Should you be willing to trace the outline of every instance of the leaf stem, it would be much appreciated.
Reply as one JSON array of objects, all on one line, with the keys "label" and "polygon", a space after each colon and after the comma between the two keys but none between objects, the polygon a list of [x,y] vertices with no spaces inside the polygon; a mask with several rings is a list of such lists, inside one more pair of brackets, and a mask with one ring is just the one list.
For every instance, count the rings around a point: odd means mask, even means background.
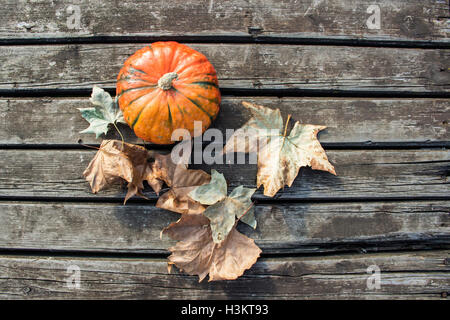
[{"label": "leaf stem", "polygon": [[282,147],[283,148],[286,138],[288,125],[291,117],[291,114],[288,114],[288,115],[285,126],[283,136],[283,143],[282,143],[280,151],[281,151]]},{"label": "leaf stem", "polygon": [[121,132],[117,126],[115,122],[112,122],[115,128],[119,134],[121,138],[122,142],[122,151],[124,148],[124,138]]},{"label": "leaf stem", "polygon": [[79,143],[79,145],[89,148],[99,150],[100,150],[102,149],[94,146],[87,145],[82,143]]},{"label": "leaf stem", "polygon": [[291,117],[291,114],[288,114],[288,118],[287,118],[284,130],[284,132],[283,136],[286,137],[288,125],[289,122]]},{"label": "leaf stem", "polygon": [[117,154],[104,150],[104,148],[92,146],[81,143],[78,143],[81,145],[85,147],[93,149],[107,153],[107,154],[115,156],[119,156],[125,159],[128,159],[128,157],[124,156],[122,150],[121,152],[120,150],[121,154]]},{"label": "leaf stem", "polygon": [[254,205],[255,203],[255,201],[253,201],[243,214],[237,219],[236,223],[244,217],[250,210]]}]

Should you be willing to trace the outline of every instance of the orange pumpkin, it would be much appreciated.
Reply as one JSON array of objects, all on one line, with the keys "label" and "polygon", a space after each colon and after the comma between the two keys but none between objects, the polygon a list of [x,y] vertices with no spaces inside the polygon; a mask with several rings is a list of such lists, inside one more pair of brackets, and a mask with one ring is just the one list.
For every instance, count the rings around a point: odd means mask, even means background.
[{"label": "orange pumpkin", "polygon": [[125,120],[134,131],[137,136],[147,141],[158,144],[170,144],[176,142],[171,139],[173,130],[180,128],[187,129],[193,137],[194,131],[194,121],[201,121],[202,134],[210,125],[217,115],[221,98],[215,69],[204,55],[185,45],[174,42],[157,42],[139,50],[126,60],[118,76],[116,91],[120,108],[123,112]]}]

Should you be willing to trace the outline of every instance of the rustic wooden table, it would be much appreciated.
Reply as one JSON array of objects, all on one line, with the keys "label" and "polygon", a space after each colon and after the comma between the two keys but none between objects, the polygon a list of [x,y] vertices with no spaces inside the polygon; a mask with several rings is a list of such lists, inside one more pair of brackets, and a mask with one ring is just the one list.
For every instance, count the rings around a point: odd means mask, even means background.
[{"label": "rustic wooden table", "polygon": [[[12,299],[81,298],[157,298],[244,298],[299,299],[336,298],[443,299],[450,290],[450,202],[448,177],[450,166],[448,121],[450,117],[450,81],[449,0],[298,0],[168,1],[126,0],[30,1],[2,0],[0,8],[0,116],[0,298]],[[126,58],[141,46],[158,40],[176,40],[204,53],[217,69],[224,100],[214,128],[238,128],[249,117],[240,106],[242,99],[281,109],[284,116],[289,113],[302,122],[329,126],[319,137],[339,175],[303,169],[293,186],[280,191],[275,199],[264,198],[260,190],[255,194],[258,228],[254,231],[241,225],[240,230],[255,239],[264,256],[238,280],[212,283],[177,272],[167,273],[166,259],[169,240],[159,240],[159,231],[179,215],[153,207],[157,195],[146,189],[150,201],[133,198],[125,207],[121,204],[125,191],[119,187],[93,195],[81,174],[96,151],[82,147],[77,142],[99,145],[94,136],[78,134],[86,125],[77,108],[89,106],[88,98],[94,83],[114,93],[116,75]],[[256,165],[214,165],[214,169],[224,173],[231,186],[255,184]],[[66,286],[72,269],[80,267],[81,288]],[[370,285],[371,270],[380,270],[380,286]],[[136,142],[130,131],[123,127],[127,141]]]}]

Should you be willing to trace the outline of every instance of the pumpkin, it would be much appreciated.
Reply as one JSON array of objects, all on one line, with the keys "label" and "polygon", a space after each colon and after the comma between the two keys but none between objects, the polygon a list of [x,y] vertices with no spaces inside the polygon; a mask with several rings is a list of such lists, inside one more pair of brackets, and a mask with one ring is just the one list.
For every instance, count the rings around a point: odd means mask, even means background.
[{"label": "pumpkin", "polygon": [[[187,129],[191,135],[203,133],[211,124],[217,115],[221,98],[216,72],[214,68],[204,55],[185,45],[170,41],[171,42],[156,42],[139,50],[127,59],[118,75],[116,91],[119,106],[123,113],[125,120],[139,138],[157,144],[173,144],[172,134],[175,129]],[[201,121],[201,132],[194,132],[194,121]],[[176,136],[174,140],[182,139]]]}]

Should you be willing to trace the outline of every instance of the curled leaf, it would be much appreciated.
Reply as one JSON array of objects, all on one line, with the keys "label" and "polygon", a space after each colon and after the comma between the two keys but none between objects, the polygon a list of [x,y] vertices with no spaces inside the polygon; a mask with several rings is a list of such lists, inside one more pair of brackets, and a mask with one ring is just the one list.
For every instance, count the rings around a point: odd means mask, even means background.
[{"label": "curled leaf", "polygon": [[210,178],[209,174],[201,170],[180,169],[175,172],[172,188],[160,196],[156,204],[157,207],[161,208],[182,214],[196,214],[201,213],[205,210],[205,206],[189,197],[188,195],[192,190],[198,186],[209,182]]},{"label": "curled leaf", "polygon": [[170,188],[167,192],[160,196],[156,204],[157,207],[183,214],[194,214],[201,213],[205,210],[205,206],[187,196],[190,192],[197,187],[210,182],[211,176],[202,170],[189,170],[185,164],[174,164],[169,153],[168,155],[155,155],[155,161],[152,167],[155,175],[166,183]]},{"label": "curled leaf", "polygon": [[143,185],[143,181],[147,181],[157,194],[161,189],[162,183],[153,172],[150,166],[151,165],[149,153],[144,147],[115,140],[104,140],[101,145],[97,153],[91,161],[83,174],[86,179],[90,184],[92,191],[95,193],[113,184],[118,182],[122,179],[128,182],[128,191],[125,197],[124,204],[131,197],[136,194],[142,196]]},{"label": "curled leaf", "polygon": [[165,155],[156,153],[153,156],[155,160],[152,166],[152,170],[156,176],[167,184],[167,186],[172,187],[174,183],[175,175],[176,170],[178,174],[183,170],[187,170],[187,165],[183,164],[176,164],[172,161],[170,153]]},{"label": "curled leaf", "polygon": [[309,166],[313,169],[327,171],[335,175],[335,170],[328,160],[325,152],[317,138],[317,133],[327,127],[323,126],[296,123],[288,136],[287,133],[287,122],[284,127],[279,109],[275,110],[243,101],[243,106],[250,110],[253,116],[246,124],[235,132],[225,146],[224,153],[231,152],[258,152],[257,188],[264,184],[264,195],[272,197],[282,188],[286,185],[290,187],[298,174],[300,167]]},{"label": "curled leaf", "polygon": [[182,215],[180,219],[162,231],[174,240],[178,240],[177,244],[169,249],[172,253],[168,258],[170,263],[174,264],[180,269],[191,275],[198,275],[200,283],[209,273],[209,281],[226,280],[233,280],[240,276],[256,262],[262,250],[255,244],[253,240],[240,233],[234,227],[223,242],[218,244],[213,241],[208,219],[204,216],[200,214],[193,214],[191,215]]}]

